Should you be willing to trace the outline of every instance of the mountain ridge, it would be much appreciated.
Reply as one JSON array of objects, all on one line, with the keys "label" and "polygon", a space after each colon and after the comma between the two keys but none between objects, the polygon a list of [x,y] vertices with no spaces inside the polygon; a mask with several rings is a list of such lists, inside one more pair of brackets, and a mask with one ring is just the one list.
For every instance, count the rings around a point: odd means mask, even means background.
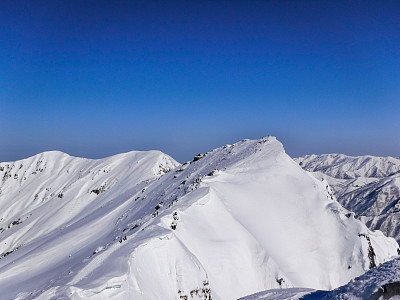
[{"label": "mountain ridge", "polygon": [[314,154],[296,158],[293,159],[299,163],[302,167],[308,171],[314,172],[319,171],[334,178],[343,179],[353,179],[359,177],[371,177],[380,178],[392,175],[400,171],[400,158],[390,157],[392,156],[382,157],[377,157],[369,155],[363,156],[351,156],[335,153],[333,154],[328,154],[316,155]]},{"label": "mountain ridge", "polygon": [[[154,153],[137,153],[132,156],[93,161],[67,158],[66,166],[32,159],[32,168],[13,166],[9,174],[20,174],[17,179],[9,177],[1,183],[0,205],[5,208],[0,225],[6,228],[0,235],[0,289],[5,298],[34,299],[68,298],[81,299],[137,298],[146,299],[232,299],[266,289],[296,286],[331,289],[368,270],[372,264],[379,264],[397,254],[398,243],[379,232],[371,232],[336,202],[328,185],[301,169],[285,152],[282,144],[272,136],[257,140],[245,140],[194,156],[192,161],[180,165],[166,155]],[[51,167],[57,167],[56,178],[47,173]],[[30,272],[26,272],[26,266],[32,266]],[[36,176],[47,178],[44,182]],[[33,183],[41,181],[38,188]],[[33,175],[25,170],[39,173]]]}]

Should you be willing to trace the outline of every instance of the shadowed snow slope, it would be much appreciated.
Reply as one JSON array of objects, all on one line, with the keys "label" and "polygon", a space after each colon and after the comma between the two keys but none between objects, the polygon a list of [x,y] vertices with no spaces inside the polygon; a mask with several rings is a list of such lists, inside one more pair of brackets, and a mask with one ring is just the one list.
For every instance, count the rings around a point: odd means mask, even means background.
[{"label": "shadowed snow slope", "polygon": [[356,300],[371,299],[369,300],[378,299],[400,299],[400,259],[398,258],[385,263],[380,266],[369,271],[345,285],[329,292],[318,291],[308,295],[303,298],[305,300],[328,300],[341,299]]},{"label": "shadowed snow slope", "polygon": [[198,155],[192,161],[179,166],[173,159],[159,152],[133,152],[99,160],[73,158],[58,152],[44,153],[21,161],[1,164],[3,180],[0,197],[2,231],[0,235],[0,294],[3,299],[63,299],[212,299],[233,299],[263,290],[286,287],[308,287],[318,289],[331,289],[344,284],[356,276],[396,255],[398,245],[393,239],[384,237],[381,232],[371,232],[336,202],[328,185],[304,171],[284,152],[283,147],[275,138],[269,137],[257,141],[247,140]]}]

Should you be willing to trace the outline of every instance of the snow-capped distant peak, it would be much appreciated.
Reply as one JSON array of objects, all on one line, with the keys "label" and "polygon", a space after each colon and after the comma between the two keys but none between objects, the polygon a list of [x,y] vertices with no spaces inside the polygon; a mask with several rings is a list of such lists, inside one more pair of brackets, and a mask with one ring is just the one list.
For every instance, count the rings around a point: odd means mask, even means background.
[{"label": "snow-capped distant peak", "polygon": [[294,160],[299,163],[301,167],[308,171],[314,172],[319,171],[334,178],[343,179],[347,179],[361,177],[369,177],[380,178],[391,175],[400,171],[400,159],[392,157],[357,156],[349,156],[342,154],[327,154],[317,155],[313,154],[311,155],[307,155],[303,157],[295,158]]}]

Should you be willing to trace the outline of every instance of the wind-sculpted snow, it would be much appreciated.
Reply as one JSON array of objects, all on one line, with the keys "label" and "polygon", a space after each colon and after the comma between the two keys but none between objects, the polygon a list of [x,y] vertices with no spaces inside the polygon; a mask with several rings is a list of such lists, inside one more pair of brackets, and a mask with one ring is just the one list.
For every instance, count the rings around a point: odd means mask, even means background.
[{"label": "wind-sculpted snow", "polygon": [[8,174],[1,185],[0,204],[3,230],[0,234],[0,294],[3,299],[207,299],[233,299],[264,290],[297,286],[318,289],[330,289],[340,286],[369,269],[397,255],[397,243],[378,232],[372,232],[337,203],[328,185],[304,171],[284,152],[283,147],[275,138],[269,137],[256,141],[246,140],[195,156],[193,161],[178,165],[174,160],[159,152],[133,152],[99,160],[73,158],[61,153],[46,153],[18,162],[0,164]]},{"label": "wind-sculpted snow", "polygon": [[392,157],[357,156],[349,156],[341,154],[332,154],[314,155],[315,154],[297,158],[294,160],[299,163],[305,170],[313,172],[319,171],[334,178],[343,179],[348,179],[362,177],[367,177],[382,178],[391,175],[400,171],[400,159]]}]

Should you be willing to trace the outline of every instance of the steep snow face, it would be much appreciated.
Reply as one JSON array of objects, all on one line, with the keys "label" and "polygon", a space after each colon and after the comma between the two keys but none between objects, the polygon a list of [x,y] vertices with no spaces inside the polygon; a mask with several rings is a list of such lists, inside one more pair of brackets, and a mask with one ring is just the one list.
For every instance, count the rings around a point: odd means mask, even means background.
[{"label": "steep snow face", "polygon": [[[336,202],[328,185],[304,171],[285,153],[281,144],[273,136],[256,141],[246,140],[195,156],[194,160],[165,173],[177,165],[175,161],[158,152],[136,153],[129,159],[117,156],[98,161],[79,160],[57,153],[62,158],[71,160],[53,174],[40,166],[42,179],[19,193],[25,184],[10,186],[19,180],[7,176],[8,191],[1,194],[0,203],[6,202],[3,225],[13,224],[0,235],[3,256],[0,260],[0,292],[4,299],[47,299],[52,298],[93,299],[233,299],[262,290],[294,286],[329,289],[339,286],[397,254],[397,243],[378,232],[371,232]],[[31,163],[23,163],[23,168],[36,163],[36,158],[30,158]],[[8,163],[10,170],[17,170],[18,163]]]},{"label": "steep snow face", "polygon": [[380,178],[388,176],[400,171],[400,159],[391,157],[358,156],[349,156],[341,154],[332,154],[314,155],[314,154],[294,159],[302,167],[308,171],[314,172],[319,171],[325,174],[338,179],[348,179],[362,177],[371,177]]}]

